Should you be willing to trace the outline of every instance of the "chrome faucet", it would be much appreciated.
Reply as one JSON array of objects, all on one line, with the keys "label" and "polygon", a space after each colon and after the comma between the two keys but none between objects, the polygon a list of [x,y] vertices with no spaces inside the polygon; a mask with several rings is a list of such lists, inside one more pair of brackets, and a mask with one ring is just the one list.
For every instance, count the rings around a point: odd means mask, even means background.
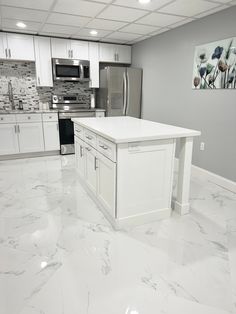
[{"label": "chrome faucet", "polygon": [[11,79],[8,83],[8,91],[9,101],[11,105],[11,109],[14,110],[15,110],[14,98],[13,93],[13,89],[11,81]]}]

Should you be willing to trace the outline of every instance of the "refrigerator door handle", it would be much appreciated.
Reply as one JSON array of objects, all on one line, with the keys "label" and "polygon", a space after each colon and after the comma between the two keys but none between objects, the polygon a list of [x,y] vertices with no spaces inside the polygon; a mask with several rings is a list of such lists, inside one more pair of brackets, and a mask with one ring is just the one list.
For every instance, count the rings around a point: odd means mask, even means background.
[{"label": "refrigerator door handle", "polygon": [[126,74],[124,71],[123,80],[123,90],[124,88],[123,97],[123,115],[126,115],[127,107],[127,79]]}]

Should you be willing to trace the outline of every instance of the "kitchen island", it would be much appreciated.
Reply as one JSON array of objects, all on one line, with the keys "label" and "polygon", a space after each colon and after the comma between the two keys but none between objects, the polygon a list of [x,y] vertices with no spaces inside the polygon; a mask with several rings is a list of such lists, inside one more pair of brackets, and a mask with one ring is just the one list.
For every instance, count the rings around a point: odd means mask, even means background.
[{"label": "kitchen island", "polygon": [[199,131],[191,130],[130,117],[108,117],[104,118],[85,118],[73,119],[75,132],[76,160],[79,178],[105,215],[116,229],[125,226],[131,226],[169,217],[171,213],[172,190],[173,180],[176,139],[180,139],[179,168],[177,194],[174,209],[181,214],[186,214],[189,210],[189,193],[193,138],[200,135]]}]

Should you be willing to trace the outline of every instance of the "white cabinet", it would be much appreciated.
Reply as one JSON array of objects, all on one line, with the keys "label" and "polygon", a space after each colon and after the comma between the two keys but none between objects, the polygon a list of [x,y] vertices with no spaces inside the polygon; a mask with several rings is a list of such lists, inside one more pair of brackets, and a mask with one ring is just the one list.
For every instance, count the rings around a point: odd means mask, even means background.
[{"label": "white cabinet", "polygon": [[52,72],[51,51],[50,38],[45,37],[41,37],[35,36],[34,39],[35,55],[36,77],[36,82],[37,86],[47,86],[52,87],[53,85]]},{"label": "white cabinet", "polygon": [[89,43],[84,41],[72,40],[70,40],[71,57],[71,58],[76,59],[85,60],[89,60]]},{"label": "white cabinet", "polygon": [[69,40],[64,39],[52,38],[51,39],[51,44],[52,58],[70,58],[70,53]]},{"label": "white cabinet", "polygon": [[32,122],[34,123],[29,122],[31,123],[22,123],[18,124],[18,129],[19,147],[20,153],[38,152],[43,151],[44,151],[44,140],[43,136],[42,123],[40,122]]},{"label": "white cabinet", "polygon": [[116,214],[115,204],[116,186],[116,163],[113,162],[107,158],[98,153],[97,154],[97,197],[98,199],[111,216],[115,218]]},{"label": "white cabinet", "polygon": [[101,43],[100,45],[99,43],[99,58],[100,62],[109,62],[124,63],[131,64],[131,48],[132,47],[123,45],[105,44]]},{"label": "white cabinet", "polygon": [[4,155],[15,154],[19,153],[18,139],[17,134],[16,124],[0,124],[0,155]]},{"label": "white cabinet", "polygon": [[78,173],[80,176],[80,177],[84,178],[85,174],[85,165],[84,150],[85,146],[83,141],[81,140],[76,136],[75,137],[75,145],[76,161],[76,165]]},{"label": "white cabinet", "polygon": [[88,145],[86,145],[84,151],[84,158],[85,168],[85,181],[91,191],[95,194],[96,194],[97,182],[97,174],[96,170],[97,164],[96,152],[93,148]]},{"label": "white cabinet", "polygon": [[90,88],[99,88],[99,47],[98,43],[94,43],[90,42],[89,45],[89,51],[90,69]]},{"label": "white cabinet", "polygon": [[35,61],[33,36],[19,34],[7,33],[3,33],[1,34],[1,38],[0,51],[1,49],[0,57],[5,59],[20,60]]},{"label": "white cabinet", "polygon": [[43,122],[44,140],[45,147],[45,151],[49,151],[58,150],[60,149],[59,138],[58,126],[58,122]]},{"label": "white cabinet", "polygon": [[88,60],[89,58],[88,46],[88,42],[79,41],[75,40],[60,39],[56,38],[51,38],[52,57],[55,58],[60,58],[71,59],[71,58],[75,59]]}]

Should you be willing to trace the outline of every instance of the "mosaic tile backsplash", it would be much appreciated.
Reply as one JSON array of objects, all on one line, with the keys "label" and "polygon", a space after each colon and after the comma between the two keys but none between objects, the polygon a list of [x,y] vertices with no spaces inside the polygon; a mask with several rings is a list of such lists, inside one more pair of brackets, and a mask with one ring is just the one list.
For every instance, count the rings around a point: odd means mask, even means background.
[{"label": "mosaic tile backsplash", "polygon": [[90,96],[93,90],[89,88],[89,82],[54,82],[54,87],[36,87],[36,79],[35,62],[28,62],[4,61],[0,61],[0,109],[5,107],[9,108],[8,87],[8,83],[10,79],[13,87],[14,100],[17,109],[19,100],[22,100],[24,109],[39,109],[39,103],[51,103],[51,94],[70,94],[75,93],[80,94],[86,96],[87,102],[90,103]]}]

